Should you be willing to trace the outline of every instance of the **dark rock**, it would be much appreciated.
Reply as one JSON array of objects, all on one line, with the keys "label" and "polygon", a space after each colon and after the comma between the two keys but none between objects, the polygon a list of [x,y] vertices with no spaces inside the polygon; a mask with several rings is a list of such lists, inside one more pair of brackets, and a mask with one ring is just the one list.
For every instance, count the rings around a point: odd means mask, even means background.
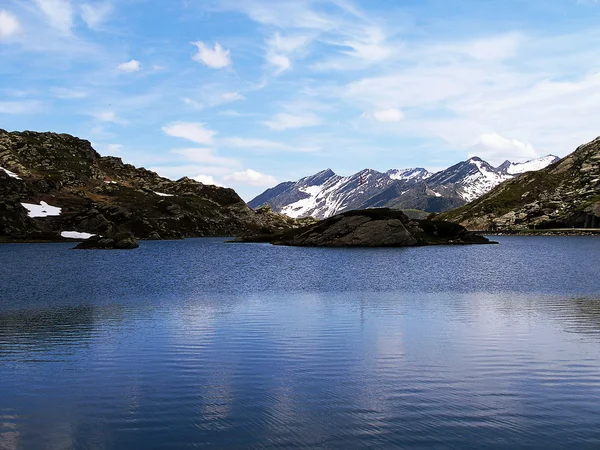
[{"label": "dark rock", "polygon": [[136,238],[131,233],[121,233],[113,236],[94,236],[78,244],[74,249],[132,249],[138,248],[139,244]]},{"label": "dark rock", "polygon": [[406,247],[410,246],[460,244],[488,244],[493,242],[482,236],[470,233],[462,226],[449,222],[422,220],[412,220],[400,211],[383,208],[346,212],[311,225],[278,234],[262,234],[238,238],[233,242],[268,242],[277,245],[328,247]]}]

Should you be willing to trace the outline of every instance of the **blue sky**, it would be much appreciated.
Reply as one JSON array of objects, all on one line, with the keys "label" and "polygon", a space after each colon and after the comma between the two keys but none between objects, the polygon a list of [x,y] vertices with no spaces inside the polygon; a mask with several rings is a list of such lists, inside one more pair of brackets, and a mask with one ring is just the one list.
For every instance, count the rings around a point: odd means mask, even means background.
[{"label": "blue sky", "polygon": [[272,0],[0,0],[0,129],[67,132],[91,141],[101,154],[111,154],[174,179],[186,176],[235,188],[246,200],[281,181],[293,180],[329,167],[343,176],[365,168],[381,170],[419,166],[435,171],[477,154],[495,165],[507,160],[525,160],[550,153],[563,156],[600,134],[600,2],[589,0],[426,0],[422,1]]}]

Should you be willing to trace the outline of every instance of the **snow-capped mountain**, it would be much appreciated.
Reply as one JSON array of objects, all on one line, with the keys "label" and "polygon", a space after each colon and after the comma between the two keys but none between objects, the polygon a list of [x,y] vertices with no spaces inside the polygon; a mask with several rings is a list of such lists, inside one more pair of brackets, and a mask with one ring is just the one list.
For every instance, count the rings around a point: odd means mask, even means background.
[{"label": "snow-capped mountain", "polygon": [[358,205],[362,203],[372,196],[374,192],[378,192],[395,182],[388,175],[374,170],[366,169],[348,177],[341,177],[329,169],[302,179],[294,183],[283,183],[266,192],[249,203],[255,207],[270,203],[274,210],[295,218],[299,217],[312,216],[322,218],[331,216],[348,209],[353,209]]},{"label": "snow-capped mountain", "polygon": [[425,169],[421,168],[410,168],[408,169],[392,169],[387,171],[386,173],[391,179],[396,180],[408,180],[421,181],[433,175]]},{"label": "snow-capped mountain", "polygon": [[433,189],[441,188],[440,193],[444,192],[448,197],[448,188],[452,188],[454,196],[458,196],[466,202],[471,201],[487,192],[502,182],[513,177],[500,171],[478,157],[473,157],[466,161],[457,164],[443,171],[434,174],[428,181],[429,186]]},{"label": "snow-capped mountain", "polygon": [[387,207],[401,209],[418,209],[430,212],[439,212],[465,204],[486,193],[502,182],[527,171],[538,170],[556,161],[558,157],[548,156],[523,163],[512,163],[508,161],[496,168],[476,156],[433,174],[422,168],[400,169],[391,169],[384,173],[367,169],[347,177],[336,175],[330,168],[297,181],[282,183],[268,190],[248,203],[253,209],[268,204],[276,211],[294,218],[312,216],[321,219],[349,210],[377,207]]},{"label": "snow-capped mountain", "polygon": [[548,155],[543,157],[535,159],[521,163],[513,163],[507,160],[503,164],[498,167],[498,169],[510,175],[519,175],[523,173],[533,171],[537,171],[542,169],[558,161],[560,159],[557,157],[552,155]]}]

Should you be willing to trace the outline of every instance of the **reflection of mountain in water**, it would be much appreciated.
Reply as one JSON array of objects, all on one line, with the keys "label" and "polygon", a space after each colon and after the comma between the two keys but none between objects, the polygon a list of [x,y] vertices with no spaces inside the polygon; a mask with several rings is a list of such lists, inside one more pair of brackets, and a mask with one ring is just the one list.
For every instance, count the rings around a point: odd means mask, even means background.
[{"label": "reflection of mountain in water", "polygon": [[[78,347],[92,340],[97,333],[97,323],[106,320],[110,316],[114,317],[115,309],[111,308],[107,311],[101,312],[94,306],[89,305],[85,306],[66,306],[55,308],[9,311],[0,312],[0,357],[4,360],[10,360],[12,356],[20,355],[17,359],[22,360],[25,354],[34,359],[37,352],[46,352],[51,349],[56,352],[56,347],[64,347],[66,352],[72,352],[74,347]],[[46,359],[48,354],[44,353]]]}]

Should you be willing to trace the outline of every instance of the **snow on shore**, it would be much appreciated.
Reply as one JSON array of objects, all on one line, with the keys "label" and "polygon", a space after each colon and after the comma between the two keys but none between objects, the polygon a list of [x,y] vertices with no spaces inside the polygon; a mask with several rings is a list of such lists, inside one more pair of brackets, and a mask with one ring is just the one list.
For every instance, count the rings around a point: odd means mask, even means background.
[{"label": "snow on shore", "polygon": [[169,194],[158,192],[153,191],[153,193],[159,196],[167,197],[171,197],[175,195],[171,194]]},{"label": "snow on shore", "polygon": [[60,216],[62,208],[52,206],[43,201],[41,201],[39,205],[35,204],[25,203],[21,203],[22,206],[28,210],[28,216],[32,218],[36,218],[54,216]]},{"label": "snow on shore", "polygon": [[85,233],[86,232],[68,231],[64,231],[60,233],[63,238],[64,238],[85,240],[91,237],[95,236],[95,234]]}]

